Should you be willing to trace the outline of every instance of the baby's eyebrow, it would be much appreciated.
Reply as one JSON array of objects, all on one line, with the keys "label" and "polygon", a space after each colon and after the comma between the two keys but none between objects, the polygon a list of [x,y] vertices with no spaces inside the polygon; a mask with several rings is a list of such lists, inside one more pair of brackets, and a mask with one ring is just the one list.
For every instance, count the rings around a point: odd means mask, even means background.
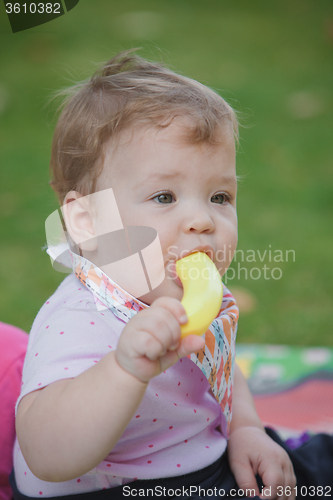
[{"label": "baby's eyebrow", "polygon": [[227,187],[225,188],[237,190],[237,179],[236,175],[232,175],[226,174],[227,175],[222,174],[218,176],[211,177],[210,182],[212,186],[216,186],[217,190],[221,187]]},{"label": "baby's eyebrow", "polygon": [[[147,178],[142,180],[135,184],[134,189],[139,190],[144,185],[150,184],[156,182],[166,181],[172,179],[174,180],[182,177],[181,172],[176,172],[172,173],[155,173],[151,175]],[[233,190],[237,190],[237,180],[236,175],[223,175],[223,174],[211,179],[211,184],[217,187],[221,184],[221,185],[225,186],[229,189]]]},{"label": "baby's eyebrow", "polygon": [[[135,185],[135,187],[138,187],[147,182],[158,180],[164,180],[176,178],[181,177],[181,172],[176,172],[172,173],[155,173],[151,175],[146,179],[142,180]],[[237,183],[237,179],[236,175],[222,175],[217,177],[216,177],[212,180],[216,181],[220,181],[228,184],[232,184],[236,185]]]},{"label": "baby's eyebrow", "polygon": [[135,185],[135,189],[140,187],[148,182],[152,182],[162,180],[174,179],[180,177],[182,173],[178,172],[174,172],[176,173],[156,173],[151,175],[146,179],[142,180]]},{"label": "baby's eyebrow", "polygon": [[221,178],[220,178],[222,182],[236,188],[237,186],[237,179],[236,175],[229,176],[229,175],[227,176],[221,176]]}]

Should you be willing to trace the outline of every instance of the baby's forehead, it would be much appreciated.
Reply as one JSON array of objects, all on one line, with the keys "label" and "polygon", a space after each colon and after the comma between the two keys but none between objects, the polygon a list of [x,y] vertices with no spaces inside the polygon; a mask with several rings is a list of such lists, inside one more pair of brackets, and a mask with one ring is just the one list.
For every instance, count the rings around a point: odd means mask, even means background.
[{"label": "baby's forehead", "polygon": [[[202,127],[202,116],[197,117],[183,114],[162,117],[154,122],[151,121],[135,123],[121,131],[115,138],[110,140],[116,146],[129,144],[132,140],[142,140],[143,138],[149,141],[155,141],[156,139],[163,140],[170,141],[176,144],[198,144],[202,143],[208,145],[220,144],[226,136],[233,135],[233,123],[226,117],[215,125],[210,131],[210,135],[199,134]],[[195,136],[194,132],[199,135]]]},{"label": "baby's forehead", "polygon": [[170,118],[166,118],[155,124],[148,123],[139,123],[124,130],[108,141],[105,146],[105,155],[104,168],[110,167],[114,158],[121,155],[125,158],[131,154],[140,155],[151,152],[152,153],[158,148],[165,147],[176,150],[185,147],[193,146],[199,151],[203,150],[214,153],[216,149],[224,145],[230,146],[230,143],[235,144],[233,129],[232,123],[227,119],[220,123],[208,139],[199,140],[200,138],[194,137],[194,132],[199,125],[193,117],[183,116],[177,116]]}]

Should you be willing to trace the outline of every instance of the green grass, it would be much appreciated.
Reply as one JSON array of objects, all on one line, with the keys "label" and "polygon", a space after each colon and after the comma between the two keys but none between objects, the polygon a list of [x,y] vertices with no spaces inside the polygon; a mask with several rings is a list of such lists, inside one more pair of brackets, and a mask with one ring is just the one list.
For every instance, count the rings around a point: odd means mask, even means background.
[{"label": "green grass", "polygon": [[263,252],[267,250],[295,250],[295,262],[269,262],[268,256],[262,261],[240,263],[245,268],[280,267],[282,279],[245,279],[245,271],[228,282],[229,288],[243,287],[256,298],[256,309],[240,317],[238,339],[242,342],[263,342],[305,345],[331,345],[333,312],[332,228],[333,194],[332,142],[333,80],[332,52],[333,46],[333,6],[329,0],[282,0],[278,2],[236,0],[232,2],[188,0],[144,0],[140,2],[105,0],[90,2],[82,0],[71,12],[52,22],[34,29],[12,35],[1,3],[0,8],[0,238],[0,319],[29,330],[39,308],[64,277],[52,269],[47,255],[41,249],[45,243],[44,220],[58,206],[48,183],[48,168],[53,127],[53,107],[45,106],[52,92],[90,75],[98,63],[109,58],[120,50],[138,46],[143,47],[140,55],[156,60],[162,59],[176,70],[219,90],[224,97],[243,114],[237,172],[243,177],[239,187],[238,205],[239,223],[239,249]]}]

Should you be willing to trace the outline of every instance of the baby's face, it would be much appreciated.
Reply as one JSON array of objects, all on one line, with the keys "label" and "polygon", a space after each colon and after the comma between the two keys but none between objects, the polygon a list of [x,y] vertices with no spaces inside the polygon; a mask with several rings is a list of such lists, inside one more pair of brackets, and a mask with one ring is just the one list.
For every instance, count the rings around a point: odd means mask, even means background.
[{"label": "baby's face", "polygon": [[[162,248],[165,270],[165,279],[156,289],[139,298],[150,305],[159,296],[171,296],[181,300],[183,293],[181,284],[175,273],[175,261],[194,251],[204,251],[211,257],[222,276],[230,265],[237,243],[237,235],[235,147],[232,132],[227,128],[220,145],[214,146],[203,144],[195,145],[186,143],[182,138],[184,133],[180,120],[174,122],[165,129],[152,128],[132,133],[123,131],[116,149],[110,145],[107,149],[103,172],[99,178],[98,189],[112,188],[124,226],[150,226],[157,230]],[[104,214],[109,213],[107,207],[103,207]]]}]

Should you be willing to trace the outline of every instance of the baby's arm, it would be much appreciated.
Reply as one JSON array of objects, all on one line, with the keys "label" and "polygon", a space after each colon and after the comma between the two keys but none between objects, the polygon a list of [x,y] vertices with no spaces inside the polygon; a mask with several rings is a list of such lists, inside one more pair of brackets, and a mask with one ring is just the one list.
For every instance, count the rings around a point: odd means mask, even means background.
[{"label": "baby's arm", "polygon": [[[236,364],[233,397],[233,415],[228,446],[228,455],[230,467],[240,488],[247,490],[254,489],[257,495],[260,493],[254,475],[259,474],[265,486],[271,487],[272,494],[271,498],[277,498],[281,500],[286,500],[286,486],[290,487],[291,495],[287,498],[291,500],[295,498],[294,488],[296,483],[293,467],[289,457],[285,450],[271,439],[266,433],[256,411],[254,401],[246,381]],[[281,490],[276,490],[279,485]]]},{"label": "baby's arm", "polygon": [[116,351],[105,355],[98,363],[75,378],[58,381],[41,390],[31,393],[23,398],[19,405],[16,420],[16,429],[21,450],[29,467],[36,476],[43,480],[57,482],[73,479],[91,470],[109,454],[118,441],[131,420],[145,393],[149,380],[174,364],[178,359],[202,348],[204,342],[201,337],[191,336],[180,340],[180,324],[187,321],[182,318],[186,313],[178,300],[168,297],[164,297],[156,300],[149,309],[143,310],[131,319],[122,332]]}]

